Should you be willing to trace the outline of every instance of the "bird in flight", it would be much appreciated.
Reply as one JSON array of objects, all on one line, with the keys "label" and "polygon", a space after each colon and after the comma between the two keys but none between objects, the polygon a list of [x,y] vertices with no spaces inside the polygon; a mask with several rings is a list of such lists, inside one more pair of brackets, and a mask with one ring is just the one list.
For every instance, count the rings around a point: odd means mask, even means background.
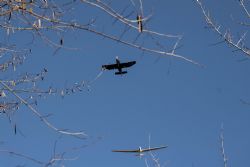
[{"label": "bird in flight", "polygon": [[139,149],[129,150],[112,150],[112,152],[116,152],[131,153],[139,153],[140,154],[146,152],[153,151],[165,148],[169,147],[167,146],[160,146],[160,147],[146,148],[142,149],[144,148],[139,147]]}]

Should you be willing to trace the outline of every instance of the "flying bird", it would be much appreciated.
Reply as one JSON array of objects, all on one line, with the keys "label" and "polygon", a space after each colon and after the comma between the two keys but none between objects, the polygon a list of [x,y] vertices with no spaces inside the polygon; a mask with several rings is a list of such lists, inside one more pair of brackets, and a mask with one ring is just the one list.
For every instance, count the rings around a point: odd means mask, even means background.
[{"label": "flying bird", "polygon": [[116,64],[114,64],[102,65],[102,69],[111,70],[117,69],[119,71],[114,73],[116,74],[114,75],[120,75],[125,74],[128,72],[126,71],[122,71],[123,68],[127,68],[132,66],[137,63],[135,62],[137,61],[133,61],[122,63],[120,61],[117,56],[116,59]]}]

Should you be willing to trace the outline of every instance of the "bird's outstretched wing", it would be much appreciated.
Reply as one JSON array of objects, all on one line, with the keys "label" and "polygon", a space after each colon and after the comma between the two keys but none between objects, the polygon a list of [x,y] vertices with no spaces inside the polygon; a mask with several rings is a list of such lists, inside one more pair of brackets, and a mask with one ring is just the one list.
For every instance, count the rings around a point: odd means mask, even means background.
[{"label": "bird's outstretched wing", "polygon": [[131,62],[121,63],[120,66],[122,68],[127,68],[134,65],[135,63],[136,65],[136,61],[129,61]]},{"label": "bird's outstretched wing", "polygon": [[110,70],[119,68],[118,67],[118,65],[116,64],[110,64],[108,65],[102,65],[102,68],[105,69]]},{"label": "bird's outstretched wing", "polygon": [[160,149],[167,148],[169,146],[162,146],[160,147],[156,147],[150,148],[142,149],[142,152],[152,151]]}]

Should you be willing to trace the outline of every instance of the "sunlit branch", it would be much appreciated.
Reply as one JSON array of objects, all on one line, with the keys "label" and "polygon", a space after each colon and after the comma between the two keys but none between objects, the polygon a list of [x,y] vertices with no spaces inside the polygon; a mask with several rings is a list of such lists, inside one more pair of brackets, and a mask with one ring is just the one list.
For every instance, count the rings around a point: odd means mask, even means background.
[{"label": "sunlit branch", "polygon": [[[137,23],[137,21],[136,19],[130,20],[126,18],[121,15],[108,5],[103,2],[99,1],[98,2],[94,2],[87,0],[80,0],[83,2],[91,5],[97,7],[113,17],[130,27],[137,30],[138,28],[138,27],[130,23]],[[145,29],[143,29],[143,32],[160,36],[171,38],[179,38],[182,36],[178,35],[173,35],[165,34],[149,30]],[[142,21],[145,21],[151,17],[151,14],[150,16],[143,18]]]},{"label": "sunlit branch", "polygon": [[87,31],[95,34],[109,39],[126,45],[146,52],[159,54],[163,56],[171,56],[182,59],[189,62],[194,64],[196,65],[200,65],[200,64],[192,60],[185,57],[171,52],[171,53],[164,51],[160,50],[152,49],[134,44],[130,42],[123,40],[119,39],[118,37],[106,34],[102,32],[100,32],[96,30],[89,28],[89,26],[81,25],[76,23],[72,23],[62,22],[58,20],[51,20],[51,19],[46,17],[44,18],[43,16],[36,14],[32,12],[31,14],[39,18],[44,19],[51,22],[55,22],[58,24],[59,24],[73,28],[75,28]]},{"label": "sunlit branch", "polygon": [[[52,40],[45,36],[46,35],[40,31],[49,29],[54,30],[59,29],[59,31],[63,31],[63,29],[75,29],[84,30],[106,38],[128,46],[138,49],[144,52],[152,53],[179,58],[197,65],[200,64],[190,59],[175,53],[175,49],[172,49],[173,52],[167,52],[163,50],[154,49],[147,47],[141,46],[132,42],[125,40],[123,40],[116,36],[95,30],[95,29],[91,28],[91,22],[84,25],[78,23],[74,21],[65,22],[54,16],[54,12],[51,8],[53,15],[49,16],[46,14],[37,13],[43,9],[46,10],[49,4],[48,3],[44,4],[47,7],[36,10],[32,7],[40,7],[34,3],[29,3],[25,5],[21,3],[15,3],[13,4],[7,4],[10,6],[15,6],[10,9],[12,12],[19,12],[24,18],[23,24],[16,26],[12,25],[8,23],[4,24],[0,24],[0,26],[8,30],[31,30],[35,32],[47,43],[51,46],[57,48],[67,48],[66,47],[52,41]],[[113,17],[129,27],[137,30],[139,28],[132,24],[137,22],[137,20],[130,20],[121,15],[117,12],[110,6],[101,1],[97,1],[81,0],[82,3],[86,3],[98,8],[102,10]],[[177,38],[177,42],[181,36],[177,35],[169,35],[149,30],[143,29],[143,33],[147,33],[153,35],[160,36],[168,38],[170,37]],[[140,7],[143,11],[142,1],[140,1]],[[147,17],[142,19],[142,21],[146,21]],[[29,28],[24,26],[26,25],[30,26]],[[75,47],[70,49],[76,49]]]},{"label": "sunlit branch", "polygon": [[250,18],[250,14],[247,8],[246,9],[245,1],[243,0],[239,0],[240,5],[243,7],[244,11],[246,14],[248,18]]},{"label": "sunlit branch", "polygon": [[221,30],[221,26],[217,25],[213,20],[210,15],[209,12],[206,11],[201,1],[200,0],[196,0],[197,3],[201,9],[203,14],[205,18],[206,23],[208,24],[209,28],[212,28],[217,34],[221,38],[230,46],[234,47],[236,51],[240,51],[244,53],[246,56],[250,56],[250,51],[247,46],[246,47],[243,41],[246,35],[246,33],[243,34],[238,40],[234,40],[232,35],[229,31],[225,31],[225,33],[224,34]]},{"label": "sunlit branch", "polygon": [[55,131],[61,134],[74,136],[75,137],[84,139],[87,135],[83,132],[72,132],[64,130],[59,129],[52,125],[46,118],[47,117],[44,117],[30,104],[20,96],[16,93],[14,92],[12,88],[11,88],[6,84],[2,81],[0,81],[0,84],[3,86],[10,92],[19,100],[20,100],[20,102],[27,106],[33,113],[34,114],[45,124],[50,128]]},{"label": "sunlit branch", "polygon": [[228,160],[225,152],[224,141],[224,137],[223,133],[224,129],[223,130],[223,126],[222,124],[220,135],[221,149],[221,155],[222,153],[224,167],[227,167],[228,166],[227,163]]}]

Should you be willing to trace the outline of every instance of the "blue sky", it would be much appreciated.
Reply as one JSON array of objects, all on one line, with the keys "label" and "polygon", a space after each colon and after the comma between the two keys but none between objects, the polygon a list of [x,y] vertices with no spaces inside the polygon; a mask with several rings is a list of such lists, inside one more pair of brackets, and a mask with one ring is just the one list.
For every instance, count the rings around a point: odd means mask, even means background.
[{"label": "blue sky", "polygon": [[[45,88],[51,86],[59,89],[81,81],[91,81],[99,74],[102,64],[114,63],[116,55],[123,61],[137,60],[137,64],[128,69],[128,74],[121,76],[115,76],[113,71],[106,71],[94,82],[90,86],[90,92],[86,89],[82,92],[67,96],[63,99],[58,96],[49,96],[39,100],[38,110],[45,115],[49,113],[54,114],[48,119],[57,127],[75,130],[84,130],[90,137],[84,141],[67,136],[58,139],[59,135],[46,127],[24,106],[15,114],[14,119],[25,137],[19,134],[15,135],[6,118],[0,117],[1,134],[0,132],[1,149],[7,149],[26,154],[43,161],[47,161],[52,156],[54,142],[58,140],[58,152],[67,151],[66,158],[79,157],[74,161],[65,161],[66,166],[76,167],[81,166],[95,167],[100,166],[146,166],[143,158],[128,154],[112,153],[111,149],[130,149],[149,146],[149,134],[151,138],[150,146],[168,145],[168,148],[155,153],[162,164],[170,167],[191,166],[223,166],[223,160],[220,151],[219,137],[221,125],[224,125],[225,150],[228,157],[228,166],[244,167],[249,163],[250,137],[249,129],[250,125],[250,106],[241,103],[240,98],[250,102],[249,60],[241,62],[238,61],[245,57],[239,52],[234,52],[225,44],[210,46],[220,40],[213,31],[204,28],[206,25],[200,9],[193,0],[144,0],[144,14],[146,15],[153,11],[153,16],[146,26],[154,30],[169,34],[183,34],[182,47],[176,52],[194,60],[206,67],[202,68],[182,60],[170,57],[159,57],[155,54],[145,53],[109,40],[101,38],[87,32],[77,32],[73,31],[63,33],[65,46],[81,48],[76,51],[60,49],[55,56],[52,49],[40,40],[35,40],[32,45],[28,44],[29,39],[25,33],[17,33],[6,39],[9,43],[16,42],[18,47],[32,48],[32,52],[23,65],[18,68],[14,75],[19,75],[27,71],[36,73],[47,67],[48,71],[45,81],[38,84]],[[241,20],[245,19],[238,2],[233,0],[212,0],[203,2],[218,22],[227,27],[235,34],[244,32],[244,29],[229,17]],[[82,4],[75,7],[75,13],[82,12],[81,16],[75,14],[77,19],[83,22],[92,17],[97,18],[96,28],[119,34],[119,29],[124,28],[118,23],[112,26],[113,19],[96,9]],[[32,166],[37,165],[24,159],[1,154],[0,158],[1,166],[14,166],[18,164]],[[121,0],[110,3],[113,7],[120,10],[130,3]],[[71,147],[87,146],[77,151],[68,151]],[[129,32],[125,38],[132,38],[136,36],[136,32]],[[169,40],[163,39],[158,40],[167,45]],[[145,156],[149,162],[151,157]],[[151,41],[145,37],[144,41]],[[5,78],[10,74],[3,74]]]}]

